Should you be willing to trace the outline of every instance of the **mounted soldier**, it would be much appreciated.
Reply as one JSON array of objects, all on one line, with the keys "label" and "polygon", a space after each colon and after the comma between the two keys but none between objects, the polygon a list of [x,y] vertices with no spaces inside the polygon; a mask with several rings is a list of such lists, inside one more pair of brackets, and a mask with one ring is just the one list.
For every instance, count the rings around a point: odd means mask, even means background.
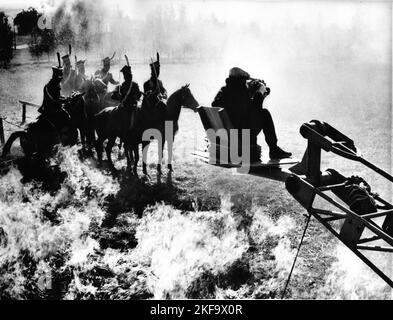
[{"label": "mounted soldier", "polygon": [[[134,126],[137,122],[137,104],[142,94],[137,83],[132,81],[133,77],[132,70],[127,56],[125,56],[127,63],[120,71],[123,73],[124,81],[112,94],[112,99],[120,101],[115,107],[107,107],[94,116],[94,125],[98,138],[96,141],[95,145],[99,162],[102,160],[102,148],[104,140],[109,140],[105,149],[107,153],[107,157],[112,166],[111,151],[113,146],[117,138],[121,138],[121,143],[126,141],[132,131],[131,137],[134,137]],[[128,165],[130,160],[127,157]]]},{"label": "mounted soldier", "polygon": [[119,71],[123,73],[124,81],[120,87],[120,98],[123,105],[130,108],[135,109],[137,108],[137,104],[142,94],[137,83],[132,81],[133,77],[131,66],[129,65],[129,61],[127,56],[125,56],[127,64]]},{"label": "mounted soldier", "polygon": [[[58,67],[52,67],[52,77],[49,82],[45,86],[43,92],[43,102],[41,106],[38,110],[55,128],[59,131],[64,127],[70,124],[71,119],[69,114],[63,107],[63,105],[72,99],[69,97],[65,97],[61,95],[61,83],[63,79],[63,69],[60,64],[60,58]],[[59,53],[58,56],[59,59]]]},{"label": "mounted soldier", "polygon": [[72,102],[76,101],[76,99],[80,98],[81,94],[74,93],[72,96],[66,97],[61,95],[61,82],[63,79],[63,69],[61,66],[60,58],[60,54],[58,52],[57,54],[59,66],[55,67],[52,67],[52,77],[49,82],[45,86],[43,92],[43,102],[41,106],[38,110],[38,112],[41,113],[40,119],[42,117],[50,123],[50,125],[54,127],[60,135],[65,132],[69,132],[73,125],[71,121],[71,117],[69,113],[64,107],[66,105],[68,106]]},{"label": "mounted soldier", "polygon": [[115,56],[116,52],[114,52],[111,58],[107,57],[103,59],[103,68],[95,72],[94,77],[94,85],[99,96],[101,105],[101,109],[113,105],[113,101],[110,101],[111,99],[110,95],[108,95],[108,84],[110,83],[117,86],[120,83],[114,79],[112,73],[110,73],[111,62]]},{"label": "mounted soldier", "polygon": [[120,107],[127,108],[129,116],[125,118],[119,118],[119,124],[121,127],[121,131],[125,132],[134,125],[135,117],[135,113],[137,109],[138,102],[141,98],[142,94],[137,83],[132,81],[133,77],[132,71],[127,55],[125,57],[127,63],[120,71],[123,75],[124,79],[123,83],[112,93],[112,99],[115,100],[120,101]]},{"label": "mounted soldier", "polygon": [[[273,119],[269,111],[263,107],[263,101],[270,93],[270,88],[267,88],[264,81],[256,79],[252,79],[247,72],[239,68],[235,67],[230,70],[229,76],[226,80],[226,86],[222,87],[212,103],[212,107],[217,107],[224,108],[227,112],[230,119],[235,129],[250,129],[251,133],[250,147],[252,160],[259,160],[261,147],[257,144],[257,135],[263,130],[266,142],[269,147],[269,155],[271,159],[289,158],[292,154],[281,149],[277,144],[277,138]],[[241,132],[238,137],[241,139]]]},{"label": "mounted soldier", "polygon": [[94,75],[95,78],[101,79],[104,84],[107,85],[110,83],[114,85],[118,85],[119,83],[118,81],[114,80],[112,73],[108,72],[110,71],[111,63],[111,59],[112,61],[116,53],[115,51],[111,58],[107,57],[102,60],[103,64],[103,68],[96,71]]},{"label": "mounted soldier", "polygon": [[145,82],[143,87],[144,89],[145,96],[142,104],[142,108],[146,107],[152,110],[160,112],[165,112],[166,108],[167,91],[164,87],[162,82],[159,78],[160,72],[160,59],[158,51],[157,54],[157,61],[150,63],[151,75],[150,79]]},{"label": "mounted soldier", "polygon": [[85,82],[87,79],[87,77],[85,73],[85,64],[86,60],[80,60],[78,61],[76,55],[75,57],[76,64],[76,68],[75,83],[74,81],[75,86],[76,87],[74,87],[76,91],[84,91],[84,86]]},{"label": "mounted soldier", "polygon": [[75,87],[75,71],[72,67],[70,58],[71,52],[71,45],[69,45],[69,53],[65,55],[62,57],[63,63],[63,78],[61,82],[61,91],[63,95],[67,96],[71,94]]}]

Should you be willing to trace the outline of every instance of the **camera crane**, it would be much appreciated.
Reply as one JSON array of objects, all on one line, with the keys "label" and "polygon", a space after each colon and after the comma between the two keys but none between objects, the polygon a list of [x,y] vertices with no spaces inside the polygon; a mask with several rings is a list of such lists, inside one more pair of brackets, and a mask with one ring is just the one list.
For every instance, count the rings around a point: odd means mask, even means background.
[{"label": "camera crane", "polygon": [[[393,176],[363,157],[351,139],[327,123],[312,119],[309,123],[304,123],[300,128],[300,133],[308,142],[307,148],[301,161],[290,159],[272,160],[262,159],[261,162],[249,164],[249,174],[284,182],[287,190],[308,212],[309,218],[313,217],[317,220],[356,255],[393,289],[393,280],[377,266],[376,258],[365,256],[366,250],[386,254],[393,253],[393,204],[372,191],[370,186],[363,178],[356,176],[346,177],[333,169],[321,170],[321,152],[331,152],[338,156],[360,163],[364,165],[392,183]],[[209,136],[209,150],[202,152],[195,152],[194,156],[206,163],[227,168],[233,168],[239,171],[242,165],[220,159],[220,152],[229,147],[228,140],[222,139],[222,134],[218,141]],[[228,130],[233,128],[224,109],[209,107],[199,107],[198,111],[205,130]],[[318,207],[318,199],[322,199],[336,209],[332,210]],[[303,237],[308,226],[307,222]]]}]

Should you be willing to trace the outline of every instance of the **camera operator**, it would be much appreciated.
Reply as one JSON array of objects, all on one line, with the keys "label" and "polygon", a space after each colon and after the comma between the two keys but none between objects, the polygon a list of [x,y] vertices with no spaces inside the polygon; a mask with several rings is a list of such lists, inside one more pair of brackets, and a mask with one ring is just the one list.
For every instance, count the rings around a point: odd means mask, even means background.
[{"label": "camera operator", "polygon": [[[229,76],[226,80],[226,86],[222,87],[212,103],[212,107],[219,107],[225,109],[235,129],[250,129],[251,133],[251,161],[258,161],[260,157],[260,146],[257,145],[257,136],[263,130],[266,142],[269,147],[269,155],[271,159],[281,159],[290,157],[292,154],[281,149],[277,144],[277,138],[274,123],[271,115],[269,111],[263,107],[263,101],[270,93],[270,88],[268,88],[263,80],[254,79],[245,71],[239,68],[235,67],[229,71]],[[259,150],[259,152],[255,152],[252,150]]]}]

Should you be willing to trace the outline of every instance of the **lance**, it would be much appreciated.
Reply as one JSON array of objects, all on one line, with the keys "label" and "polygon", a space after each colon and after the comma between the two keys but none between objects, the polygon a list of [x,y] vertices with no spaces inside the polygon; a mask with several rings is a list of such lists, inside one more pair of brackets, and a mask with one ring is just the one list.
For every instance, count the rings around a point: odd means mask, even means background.
[{"label": "lance", "polygon": [[77,57],[75,54],[74,58],[75,56],[75,73],[77,77],[78,74],[77,61]]},{"label": "lance", "polygon": [[[121,70],[120,72],[121,68],[121,54],[119,54],[119,58],[118,73],[118,79],[120,83],[120,76]],[[119,88],[119,94],[120,92],[120,86]]]}]

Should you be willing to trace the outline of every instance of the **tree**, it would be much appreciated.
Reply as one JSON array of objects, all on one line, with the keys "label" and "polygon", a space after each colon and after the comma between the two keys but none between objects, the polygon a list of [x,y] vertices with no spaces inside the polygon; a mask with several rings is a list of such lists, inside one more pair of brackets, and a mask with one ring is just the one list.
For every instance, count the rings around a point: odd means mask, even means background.
[{"label": "tree", "polygon": [[0,12],[0,40],[1,38],[0,45],[0,59],[3,63],[4,68],[6,68],[8,64],[11,60],[13,55],[13,33],[11,27],[8,22],[8,18],[6,16],[4,12]]},{"label": "tree", "polygon": [[37,23],[40,16],[40,15],[35,8],[30,7],[27,11],[23,10],[23,11],[17,14],[14,20],[14,24],[18,27],[18,33],[21,35],[26,35],[31,34],[36,27],[37,27]]},{"label": "tree", "polygon": [[31,38],[29,44],[29,48],[30,54],[38,59],[41,57],[43,52],[41,51],[40,44],[39,36],[37,33],[33,33],[31,36]]},{"label": "tree", "polygon": [[43,30],[37,29],[33,31],[29,44],[29,48],[30,52],[33,56],[37,58],[41,57],[44,53],[48,54],[48,59],[51,52],[53,52],[56,46],[56,44],[55,35],[53,31],[49,29],[47,29]]}]

